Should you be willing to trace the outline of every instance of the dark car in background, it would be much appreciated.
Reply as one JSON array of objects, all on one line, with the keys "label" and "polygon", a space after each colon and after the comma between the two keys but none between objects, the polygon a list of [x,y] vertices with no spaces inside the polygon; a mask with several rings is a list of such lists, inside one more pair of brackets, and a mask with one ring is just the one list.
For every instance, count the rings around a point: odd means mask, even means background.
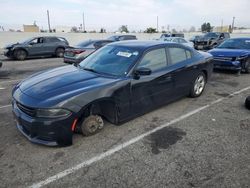
[{"label": "dark car in background", "polygon": [[212,55],[205,52],[200,53],[192,48],[179,44],[154,41],[124,41],[109,44],[96,51],[83,60],[78,66],[74,66],[70,65],[57,68],[35,74],[14,87],[12,93],[13,97],[12,110],[17,123],[17,128],[32,142],[53,146],[58,145],[64,146],[72,144],[72,136],[75,131],[80,131],[86,136],[92,135],[100,131],[104,125],[104,120],[108,121],[114,124],[119,124],[123,123],[161,106],[185,96],[197,97],[201,95],[210,76],[213,70]]},{"label": "dark car in background", "polygon": [[192,36],[189,40],[189,41],[194,43],[196,41],[200,40],[202,37],[202,35],[194,35],[196,36]]},{"label": "dark car in background", "polygon": [[230,38],[230,34],[227,32],[209,32],[204,35],[193,41],[195,49],[200,50],[208,50],[213,48],[217,46],[223,42],[227,39]]},{"label": "dark car in background", "polygon": [[116,35],[109,37],[108,40],[116,41],[131,40],[137,40],[137,37],[134,35]]},{"label": "dark car in background", "polygon": [[12,44],[5,46],[4,51],[4,55],[8,57],[9,58],[11,58],[19,60],[23,60],[29,57],[39,57],[50,56],[63,57],[64,52],[66,47],[70,44],[68,42],[65,38],[61,37],[47,36],[44,36],[40,37],[35,37],[31,38],[19,43]]},{"label": "dark car in background", "polygon": [[233,38],[227,40],[221,44],[217,47],[209,51],[208,52],[212,54],[214,58],[214,68],[217,69],[225,69],[234,70],[239,73],[242,71],[246,71],[244,72],[250,73],[250,38]]},{"label": "dark car in background", "polygon": [[67,63],[73,63],[77,64],[79,63],[90,54],[109,43],[114,42],[111,40],[89,40],[81,42],[80,43],[73,47],[70,47],[66,48],[64,55],[64,62]]}]

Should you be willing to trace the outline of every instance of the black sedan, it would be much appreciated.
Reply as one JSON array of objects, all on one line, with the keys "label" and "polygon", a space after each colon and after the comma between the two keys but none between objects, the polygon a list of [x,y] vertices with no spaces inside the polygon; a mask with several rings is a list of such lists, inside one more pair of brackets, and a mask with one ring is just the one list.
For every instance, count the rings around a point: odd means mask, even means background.
[{"label": "black sedan", "polygon": [[201,95],[210,76],[213,69],[212,56],[204,52],[200,53],[193,49],[180,44],[168,43],[156,41],[123,41],[109,44],[98,50],[82,61],[77,67],[72,65],[62,67],[35,74],[17,85],[13,90],[13,113],[17,123],[17,128],[32,142],[49,145],[59,145],[64,146],[72,144],[72,136],[75,131],[80,131],[86,136],[93,135],[102,129],[104,125],[104,119],[114,124],[119,124],[123,123],[170,102],[185,96],[197,97]]},{"label": "black sedan", "polygon": [[19,43],[11,44],[5,46],[4,51],[4,55],[8,57],[9,58],[13,58],[19,60],[23,60],[29,57],[39,57],[50,56],[63,57],[63,56],[65,49],[69,44],[68,42],[65,38],[61,37],[48,36],[45,36],[41,37],[35,37],[31,38]]}]

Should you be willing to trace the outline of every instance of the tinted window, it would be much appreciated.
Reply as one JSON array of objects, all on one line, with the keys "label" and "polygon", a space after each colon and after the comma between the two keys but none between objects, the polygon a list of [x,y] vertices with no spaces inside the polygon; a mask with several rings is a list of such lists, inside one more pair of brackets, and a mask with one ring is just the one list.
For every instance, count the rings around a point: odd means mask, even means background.
[{"label": "tinted window", "polygon": [[186,60],[192,57],[191,52],[188,50],[182,48],[178,48],[172,47],[173,48],[169,48],[169,54],[171,62],[171,64],[175,64]]},{"label": "tinted window", "polygon": [[139,52],[133,49],[123,47],[109,46],[105,46],[94,53],[90,55],[80,63],[80,67],[84,69],[90,69],[95,72],[102,74],[106,74],[115,76],[119,76],[126,75],[129,69],[135,62],[139,56]]},{"label": "tinted window", "polygon": [[160,69],[166,67],[167,63],[166,57],[166,53],[165,48],[160,48],[162,49],[158,49],[150,51],[145,54],[138,67],[144,67],[149,68],[153,71],[159,70]]},{"label": "tinted window", "polygon": [[57,38],[46,38],[45,42],[58,42],[61,41]]}]

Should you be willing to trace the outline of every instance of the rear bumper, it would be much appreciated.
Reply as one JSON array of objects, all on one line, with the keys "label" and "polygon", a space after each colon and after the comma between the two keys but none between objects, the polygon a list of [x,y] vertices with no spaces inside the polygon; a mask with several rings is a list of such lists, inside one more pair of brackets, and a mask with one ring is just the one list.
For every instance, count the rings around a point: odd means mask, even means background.
[{"label": "rear bumper", "polygon": [[72,115],[64,118],[50,119],[31,117],[26,114],[20,110],[17,106],[15,102],[13,102],[12,105],[12,109],[17,128],[28,140],[34,143],[39,144],[50,146],[67,146],[72,145],[72,139],[73,133],[71,129],[72,121],[73,123],[74,119]]}]

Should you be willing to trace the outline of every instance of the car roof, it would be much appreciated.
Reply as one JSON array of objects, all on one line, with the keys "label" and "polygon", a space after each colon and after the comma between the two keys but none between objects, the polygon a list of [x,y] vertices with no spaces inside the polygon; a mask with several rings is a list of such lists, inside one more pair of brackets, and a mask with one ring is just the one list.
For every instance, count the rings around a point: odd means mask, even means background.
[{"label": "car roof", "polygon": [[129,41],[124,41],[114,42],[107,45],[111,46],[115,46],[124,47],[134,48],[138,50],[144,50],[152,47],[159,46],[166,46],[172,43],[168,43],[164,41],[154,40],[144,41],[128,40]]}]

